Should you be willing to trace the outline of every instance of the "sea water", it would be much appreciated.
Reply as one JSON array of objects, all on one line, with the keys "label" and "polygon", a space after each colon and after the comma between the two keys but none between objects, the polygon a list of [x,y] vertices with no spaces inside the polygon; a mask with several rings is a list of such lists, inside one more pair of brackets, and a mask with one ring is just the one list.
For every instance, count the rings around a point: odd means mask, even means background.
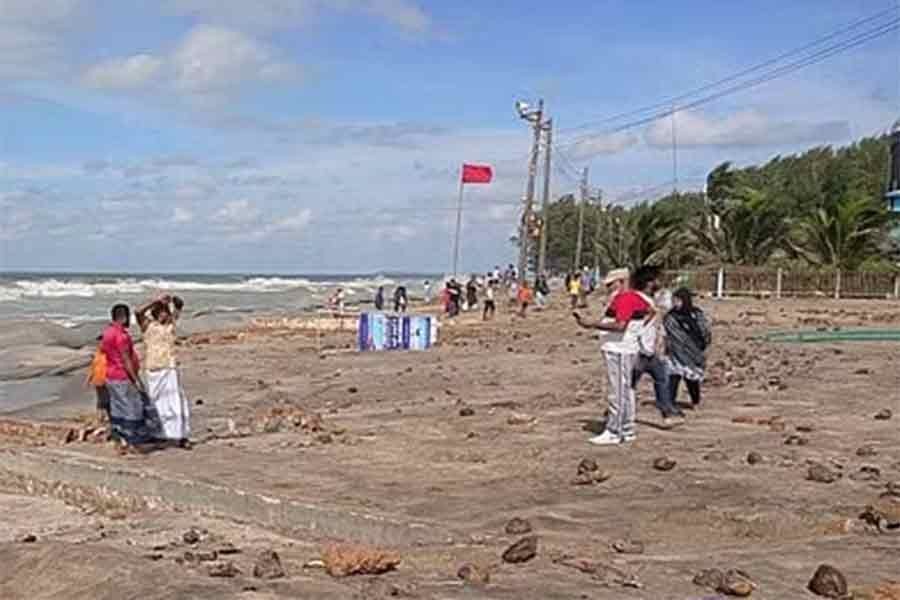
[{"label": "sea water", "polygon": [[77,359],[79,354],[89,355],[95,339],[109,319],[110,307],[119,302],[134,307],[161,293],[177,295],[185,300],[185,309],[179,329],[187,333],[236,325],[255,316],[294,315],[325,307],[329,296],[338,288],[344,288],[347,305],[371,303],[377,288],[384,285],[387,304],[396,286],[405,285],[411,298],[422,297],[425,280],[436,281],[441,277],[425,274],[402,274],[348,275],[179,274],[0,272],[0,414],[33,404],[51,402],[58,394],[63,378],[50,375],[57,357]]}]

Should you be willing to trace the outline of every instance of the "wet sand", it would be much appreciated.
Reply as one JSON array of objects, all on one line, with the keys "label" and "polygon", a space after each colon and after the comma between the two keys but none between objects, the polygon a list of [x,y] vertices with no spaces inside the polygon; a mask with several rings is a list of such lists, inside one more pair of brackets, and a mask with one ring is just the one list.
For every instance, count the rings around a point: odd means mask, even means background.
[{"label": "wet sand", "polygon": [[[145,598],[379,598],[715,598],[717,593],[691,581],[703,568],[742,569],[756,585],[752,598],[786,599],[813,597],[804,589],[819,563],[839,568],[858,594],[900,575],[900,535],[858,518],[872,504],[887,520],[900,519],[900,499],[885,495],[889,482],[900,481],[900,346],[890,343],[769,344],[755,338],[764,332],[796,328],[900,327],[898,302],[703,300],[715,323],[704,402],[677,430],[660,430],[648,377],[640,387],[638,441],[621,447],[595,448],[585,442],[602,423],[605,379],[597,336],[577,329],[563,305],[519,319],[502,312],[488,325],[469,315],[441,329],[441,346],[424,353],[355,353],[352,333],[313,336],[291,329],[244,329],[192,337],[180,348],[187,390],[194,403],[195,448],[121,459],[105,444],[30,440],[0,435],[0,504],[17,508],[0,512],[9,532],[0,538],[0,561],[15,568],[0,571],[0,598],[119,598],[121,590]],[[384,575],[337,578],[305,565],[335,539],[385,546],[403,557],[398,570]],[[184,560],[196,548],[182,539],[191,526],[206,530],[197,546],[209,550],[226,540],[243,550],[229,559],[242,573],[232,578],[209,577],[207,563]],[[535,558],[520,564],[505,564],[500,554],[523,535],[504,531],[512,517],[527,519],[539,541]],[[274,581],[252,577],[254,559],[261,549],[277,550],[287,575]],[[482,587],[459,580],[456,571],[468,562],[490,572],[490,583]],[[597,462],[600,483],[574,484],[582,459]],[[26,465],[43,462],[73,467],[31,476]],[[107,575],[109,562],[128,566],[124,584]],[[642,553],[621,553],[612,547],[622,541],[640,542]],[[831,484],[808,479],[820,464],[836,479]],[[79,484],[78,467],[109,474]],[[93,401],[87,394],[66,411],[89,411]],[[32,419],[62,417],[44,406]],[[676,463],[669,471],[653,467],[660,457]],[[29,531],[38,538],[32,543],[17,542]],[[874,417],[886,408],[894,414],[889,420]],[[29,523],[29,502],[39,516]],[[268,500],[279,509],[260,512]]]}]

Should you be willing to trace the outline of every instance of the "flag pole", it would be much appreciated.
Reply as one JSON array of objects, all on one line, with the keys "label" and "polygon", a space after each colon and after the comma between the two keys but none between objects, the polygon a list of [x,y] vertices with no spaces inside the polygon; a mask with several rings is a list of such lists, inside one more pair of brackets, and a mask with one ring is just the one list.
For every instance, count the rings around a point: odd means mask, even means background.
[{"label": "flag pole", "polygon": [[463,167],[461,164],[459,180],[460,179],[457,207],[456,222],[453,257],[453,273],[454,279],[458,274],[459,252],[460,248],[459,248],[461,229],[462,212],[464,185],[463,180]]}]

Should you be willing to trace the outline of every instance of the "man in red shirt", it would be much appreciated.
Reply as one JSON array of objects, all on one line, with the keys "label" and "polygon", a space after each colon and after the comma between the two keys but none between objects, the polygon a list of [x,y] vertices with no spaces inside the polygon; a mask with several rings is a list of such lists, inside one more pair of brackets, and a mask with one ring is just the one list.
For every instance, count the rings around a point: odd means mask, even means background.
[{"label": "man in red shirt", "polygon": [[606,280],[607,287],[617,284],[622,286],[608,306],[605,318],[595,322],[587,321],[576,312],[572,315],[581,327],[608,332],[602,348],[606,359],[608,380],[608,415],[605,432],[592,438],[588,442],[598,445],[611,445],[633,441],[635,437],[635,392],[632,386],[632,374],[639,351],[638,337],[646,319],[652,312],[652,305],[632,289],[632,285],[642,289],[643,278],[649,276],[644,269],[638,269],[632,278],[631,286],[627,280],[627,271],[616,270],[617,277],[614,281]]},{"label": "man in red shirt", "polygon": [[140,363],[128,330],[130,319],[130,311],[127,305],[117,304],[111,311],[112,321],[104,330],[101,343],[101,347],[107,358],[107,386],[110,398],[110,420],[112,437],[121,443],[126,450],[145,441],[144,395],[145,388],[139,376]]}]

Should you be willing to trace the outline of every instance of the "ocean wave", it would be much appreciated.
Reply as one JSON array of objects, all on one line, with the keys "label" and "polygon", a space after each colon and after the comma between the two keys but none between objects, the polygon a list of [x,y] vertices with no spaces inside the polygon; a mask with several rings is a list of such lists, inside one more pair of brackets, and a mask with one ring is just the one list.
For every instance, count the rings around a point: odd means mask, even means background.
[{"label": "ocean wave", "polygon": [[328,293],[337,288],[343,288],[350,296],[362,293],[374,293],[378,286],[393,286],[399,284],[395,280],[381,276],[369,278],[340,279],[316,281],[299,277],[254,277],[244,280],[200,281],[157,278],[130,278],[110,280],[68,280],[53,278],[45,279],[21,280],[0,284],[0,302],[20,301],[31,298],[92,298],[100,296],[117,296],[149,294],[158,291],[168,292],[247,293],[281,293],[296,290],[303,290],[315,295]]}]

